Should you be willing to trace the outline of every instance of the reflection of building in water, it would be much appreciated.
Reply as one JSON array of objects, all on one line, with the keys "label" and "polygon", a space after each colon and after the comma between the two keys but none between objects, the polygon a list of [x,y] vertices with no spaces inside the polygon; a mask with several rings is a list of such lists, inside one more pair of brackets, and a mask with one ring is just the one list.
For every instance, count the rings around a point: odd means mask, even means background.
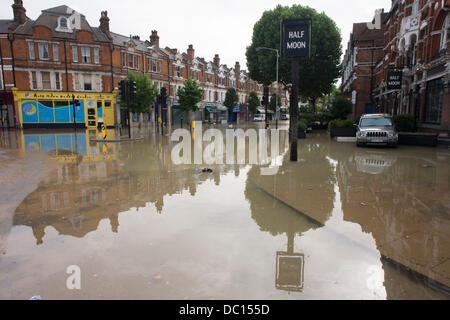
[{"label": "reflection of building in water", "polygon": [[[332,157],[338,161],[337,174],[342,201],[342,208],[345,220],[358,223],[364,232],[372,234],[382,255],[396,264],[410,269],[428,278],[429,282],[437,282],[445,286],[450,287],[450,274],[444,264],[450,260],[450,239],[447,234],[450,227],[449,217],[450,195],[450,155],[433,149],[423,152],[424,156],[417,156],[412,149],[394,153],[398,156],[393,158],[391,150],[360,150],[356,153],[341,147],[334,152]],[[404,289],[397,285],[387,284],[395,275],[386,274],[385,286],[394,290],[387,290],[389,299],[398,297]],[[395,268],[384,269],[396,272]]]},{"label": "reflection of building in water", "polygon": [[[150,143],[140,143],[138,148],[132,144],[125,144],[108,146],[109,153],[105,156],[102,152],[102,144],[83,144],[77,149],[70,150],[61,147],[59,135],[33,136],[33,140],[40,141],[39,150],[48,152],[55,161],[55,167],[43,180],[38,188],[26,198],[16,210],[14,218],[14,225],[26,225],[32,228],[38,244],[43,243],[44,231],[47,226],[52,226],[61,234],[82,237],[97,229],[101,220],[109,219],[113,233],[119,231],[119,213],[128,211],[132,208],[146,207],[150,203],[155,205],[157,212],[161,213],[164,206],[164,198],[187,190],[193,196],[197,191],[197,185],[209,180],[220,182],[220,175],[236,170],[234,166],[216,166],[213,174],[203,174],[191,166],[175,166],[171,164],[169,149],[159,149]],[[43,148],[42,141],[55,141],[56,148]],[[97,154],[91,150],[98,149]],[[74,150],[84,151],[78,153]]]}]

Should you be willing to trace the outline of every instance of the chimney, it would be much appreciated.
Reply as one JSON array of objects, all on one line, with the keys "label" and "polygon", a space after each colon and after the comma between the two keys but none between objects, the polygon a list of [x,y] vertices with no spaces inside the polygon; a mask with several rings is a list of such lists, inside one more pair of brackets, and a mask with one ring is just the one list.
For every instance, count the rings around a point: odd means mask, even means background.
[{"label": "chimney", "polygon": [[156,30],[152,30],[151,33],[150,42],[151,46],[157,46],[155,47],[159,48],[159,38],[158,34]]},{"label": "chimney", "polygon": [[14,0],[14,4],[12,5],[14,17],[14,22],[19,25],[20,25],[26,22],[27,21],[26,10],[23,6],[23,1],[21,0]]},{"label": "chimney", "polygon": [[110,34],[109,23],[110,19],[109,19],[107,11],[102,11],[101,13],[101,17],[99,21],[100,21],[100,28],[102,32],[109,36]]},{"label": "chimney", "polygon": [[239,75],[240,73],[240,66],[239,62],[236,62],[235,67],[235,71],[236,75]]},{"label": "chimney", "polygon": [[139,35],[135,35],[131,37],[133,38],[131,39],[135,40],[140,41],[140,36]]},{"label": "chimney", "polygon": [[214,58],[214,63],[219,69],[220,65],[220,58],[218,54],[216,54]]},{"label": "chimney", "polygon": [[194,60],[195,58],[195,51],[192,44],[190,45],[189,46],[187,52],[188,56],[190,60]]}]

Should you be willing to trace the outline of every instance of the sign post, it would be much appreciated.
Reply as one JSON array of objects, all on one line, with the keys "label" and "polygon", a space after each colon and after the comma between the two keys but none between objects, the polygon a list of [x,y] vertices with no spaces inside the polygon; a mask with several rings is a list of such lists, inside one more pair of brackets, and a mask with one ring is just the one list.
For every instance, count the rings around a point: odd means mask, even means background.
[{"label": "sign post", "polygon": [[298,162],[298,112],[299,90],[299,58],[302,57],[310,58],[311,42],[312,20],[309,18],[304,18],[302,19],[287,19],[283,20],[281,29],[282,49],[282,56],[286,58],[292,58],[292,90],[290,100],[290,141],[291,147],[290,160],[294,162]]}]

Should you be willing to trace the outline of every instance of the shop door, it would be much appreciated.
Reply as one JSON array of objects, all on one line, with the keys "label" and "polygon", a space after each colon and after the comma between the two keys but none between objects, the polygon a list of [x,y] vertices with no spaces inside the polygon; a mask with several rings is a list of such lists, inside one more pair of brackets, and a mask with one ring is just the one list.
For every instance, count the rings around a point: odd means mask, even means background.
[{"label": "shop door", "polygon": [[97,112],[96,107],[89,107],[87,110],[88,115],[88,119],[87,124],[88,128],[97,128]]}]

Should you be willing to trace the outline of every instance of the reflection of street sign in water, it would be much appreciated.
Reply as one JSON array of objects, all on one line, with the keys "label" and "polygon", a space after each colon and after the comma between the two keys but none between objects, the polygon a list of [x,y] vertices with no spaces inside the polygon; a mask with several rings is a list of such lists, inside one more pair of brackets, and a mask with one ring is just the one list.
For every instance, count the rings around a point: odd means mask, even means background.
[{"label": "reflection of street sign in water", "polygon": [[291,254],[284,252],[277,252],[276,279],[276,289],[293,292],[303,292],[304,276],[304,254]]}]

